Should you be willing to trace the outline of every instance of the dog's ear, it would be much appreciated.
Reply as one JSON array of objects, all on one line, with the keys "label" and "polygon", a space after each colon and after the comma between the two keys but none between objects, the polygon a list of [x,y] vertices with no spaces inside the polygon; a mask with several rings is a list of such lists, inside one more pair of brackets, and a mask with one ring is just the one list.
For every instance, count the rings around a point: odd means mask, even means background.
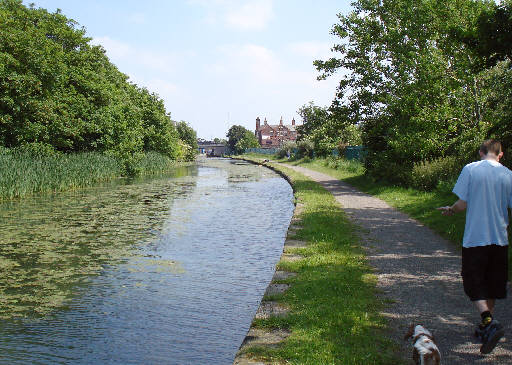
[{"label": "dog's ear", "polygon": [[414,326],[415,328],[414,324],[411,324],[409,328],[407,333],[405,334],[404,339],[405,340],[409,339],[413,335],[414,331]]},{"label": "dog's ear", "polygon": [[416,365],[420,364],[420,356],[417,349],[415,348],[413,348],[413,360]]},{"label": "dog's ear", "polygon": [[440,356],[438,351],[434,351],[430,353],[425,355],[424,360],[431,360],[427,362],[430,364],[440,365]]},{"label": "dog's ear", "polygon": [[432,355],[436,365],[439,365],[441,361],[441,357],[439,351],[437,350],[433,352],[433,355]]}]

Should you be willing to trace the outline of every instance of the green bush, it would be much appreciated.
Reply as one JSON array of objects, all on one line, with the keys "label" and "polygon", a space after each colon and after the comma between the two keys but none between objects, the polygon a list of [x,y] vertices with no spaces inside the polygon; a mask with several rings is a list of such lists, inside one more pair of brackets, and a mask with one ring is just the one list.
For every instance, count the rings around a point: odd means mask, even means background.
[{"label": "green bush", "polygon": [[376,181],[382,181],[399,186],[409,186],[411,172],[413,164],[403,160],[395,159],[393,151],[382,151],[380,152],[369,150],[367,155],[364,161],[366,170],[371,177]]},{"label": "green bush", "polygon": [[342,157],[332,157],[325,158],[324,163],[327,167],[340,170],[345,170],[352,173],[357,173],[364,174],[365,170],[364,165],[360,161],[356,160],[348,160]]},{"label": "green bush", "polygon": [[432,190],[442,185],[444,190],[453,183],[456,179],[464,164],[455,156],[450,156],[446,157],[440,158],[434,160],[421,162],[414,165],[411,173],[410,182],[411,187],[422,190]]},{"label": "green bush", "polygon": [[135,167],[139,173],[139,175],[143,176],[163,174],[172,170],[172,168],[176,166],[176,161],[173,160],[166,155],[156,152],[148,152],[140,159]]},{"label": "green bush", "polygon": [[277,157],[280,158],[291,156],[296,149],[297,149],[297,145],[295,142],[291,141],[285,141],[280,148],[277,153]]},{"label": "green bush", "polygon": [[58,154],[55,150],[51,145],[45,143],[35,142],[26,143],[12,149],[12,153],[23,155],[28,155],[34,157],[38,157],[40,158],[54,156]]},{"label": "green bush", "polygon": [[308,157],[312,158],[313,156],[314,149],[314,145],[313,141],[307,140],[303,140],[298,142],[297,143],[297,157],[301,158]]}]

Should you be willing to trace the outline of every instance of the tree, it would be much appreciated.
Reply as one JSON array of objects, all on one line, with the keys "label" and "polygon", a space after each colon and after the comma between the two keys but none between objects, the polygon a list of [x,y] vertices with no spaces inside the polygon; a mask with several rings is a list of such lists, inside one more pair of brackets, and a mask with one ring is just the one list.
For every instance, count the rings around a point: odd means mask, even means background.
[{"label": "tree", "polygon": [[359,145],[361,142],[359,126],[355,125],[355,121],[350,120],[347,109],[341,106],[328,108],[316,106],[312,102],[301,107],[298,112],[302,118],[303,124],[297,127],[299,134],[298,141],[309,140],[314,144],[315,153],[320,156],[331,155],[333,149],[348,145]]},{"label": "tree", "polygon": [[343,40],[332,48],[339,55],[325,61],[315,61],[315,65],[321,73],[320,79],[330,76],[340,69],[345,71],[339,83],[332,109],[341,113],[342,118],[352,123],[357,121],[362,128],[362,139],[368,151],[366,169],[376,177],[404,184],[415,162],[437,158],[456,153],[466,130],[478,131],[481,127],[482,112],[481,77],[472,71],[482,60],[451,34],[467,32],[474,28],[477,20],[481,13],[492,6],[490,1],[459,0],[446,2],[435,0],[397,0],[391,1],[359,0],[353,2],[354,11],[347,15],[339,15],[339,23],[333,26],[332,33]]},{"label": "tree", "polygon": [[180,157],[181,145],[176,129],[159,96],[127,81],[128,77],[122,73],[110,62],[101,46],[91,45],[84,29],[58,11],[50,14],[47,10],[24,6],[21,0],[0,0],[0,146],[11,148],[27,145],[40,146],[63,152],[72,152],[96,150],[114,155],[124,162],[128,170],[144,151],[152,150],[165,154],[174,160]]},{"label": "tree", "polygon": [[242,126],[238,125],[233,125],[228,131],[227,136],[228,140],[227,144],[231,152],[235,154],[239,154],[243,153],[248,148],[254,148],[259,147],[259,143],[257,139],[253,133]]},{"label": "tree", "polygon": [[301,116],[303,122],[302,125],[297,126],[298,136],[299,141],[309,136],[316,130],[317,130],[327,123],[329,116],[328,109],[314,105],[314,102],[310,102],[310,103],[299,108],[298,114]]},{"label": "tree", "polygon": [[186,121],[182,121],[175,124],[178,132],[179,139],[187,145],[187,151],[185,155],[185,160],[190,161],[194,160],[198,152],[197,134],[189,125]]},{"label": "tree", "polygon": [[227,143],[227,141],[225,139],[215,138],[214,137],[213,142],[217,144],[222,144],[226,145]]},{"label": "tree", "polygon": [[512,59],[512,2],[508,1],[503,4],[491,6],[483,10],[479,16],[474,27],[464,32],[460,32],[454,31],[455,36],[472,49],[479,56],[483,58],[484,62],[482,65],[482,69],[494,66],[500,61],[508,60]]}]

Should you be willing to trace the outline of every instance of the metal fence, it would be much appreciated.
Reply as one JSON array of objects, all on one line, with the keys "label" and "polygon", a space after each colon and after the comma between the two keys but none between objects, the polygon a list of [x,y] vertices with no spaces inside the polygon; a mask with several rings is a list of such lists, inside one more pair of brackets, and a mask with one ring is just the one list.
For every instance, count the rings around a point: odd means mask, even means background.
[{"label": "metal fence", "polygon": [[[365,157],[367,152],[363,146],[347,146],[344,150],[343,156],[348,160],[355,160],[353,159],[361,160]],[[275,148],[249,148],[245,150],[245,153],[256,153],[260,154],[273,155],[277,153],[279,149]],[[338,149],[332,149],[332,156],[338,157],[340,154]],[[293,148],[292,154],[296,154],[298,150]],[[312,155],[315,156],[314,150]]]},{"label": "metal fence", "polygon": [[367,152],[364,147],[365,146],[346,146],[344,150],[344,157],[348,160],[352,160],[354,159],[361,160],[366,156]]},{"label": "metal fence", "polygon": [[277,153],[279,149],[275,148],[249,148],[245,150],[245,153],[252,153],[265,154],[272,155]]}]

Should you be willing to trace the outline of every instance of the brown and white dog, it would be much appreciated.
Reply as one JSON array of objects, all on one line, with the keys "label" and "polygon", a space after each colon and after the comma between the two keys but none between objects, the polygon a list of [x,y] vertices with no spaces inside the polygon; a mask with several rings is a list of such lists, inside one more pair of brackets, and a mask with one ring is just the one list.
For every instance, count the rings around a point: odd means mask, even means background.
[{"label": "brown and white dog", "polygon": [[430,331],[420,325],[411,325],[404,339],[411,339],[413,346],[413,359],[416,365],[439,365],[441,360],[440,352]]}]

